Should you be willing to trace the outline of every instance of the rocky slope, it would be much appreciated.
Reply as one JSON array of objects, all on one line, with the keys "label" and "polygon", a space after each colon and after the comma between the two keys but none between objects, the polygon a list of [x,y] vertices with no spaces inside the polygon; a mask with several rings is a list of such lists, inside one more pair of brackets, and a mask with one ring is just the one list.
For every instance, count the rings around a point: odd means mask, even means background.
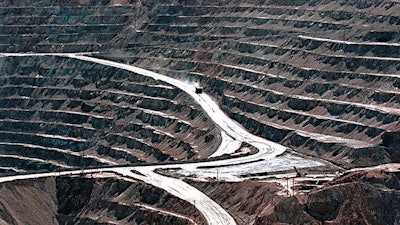
[{"label": "rocky slope", "polygon": [[2,36],[0,46],[1,52],[69,52],[100,51],[98,56],[129,63],[175,77],[201,82],[207,92],[211,92],[229,115],[255,134],[290,147],[299,152],[326,159],[345,167],[350,167],[400,161],[386,136],[398,133],[399,127],[399,43],[399,4],[390,0],[362,1],[279,1],[267,0],[254,2],[250,1],[138,1],[117,0],[95,1],[47,1],[33,2],[21,0],[15,1],[6,0],[0,7]]},{"label": "rocky slope", "polygon": [[107,224],[136,224],[140,225],[151,224],[173,224],[182,225],[193,224],[193,219],[199,225],[204,222],[204,218],[189,204],[161,190],[140,182],[126,181],[111,175],[111,177],[98,178],[82,177],[64,177],[19,181],[1,184],[0,203],[0,224],[22,224],[90,224],[94,225]]},{"label": "rocky slope", "polygon": [[[95,56],[131,64],[174,77],[198,82],[217,100],[225,112],[253,133],[289,147],[298,152],[331,161],[335,164],[348,168],[400,161],[400,105],[400,32],[400,3],[389,0],[341,0],[337,1],[317,0],[204,1],[182,0],[145,1],[137,0],[57,0],[53,1],[3,0],[0,4],[0,52],[95,52]],[[4,57],[0,56],[0,175],[76,168],[191,160],[206,158],[214,152],[221,140],[218,129],[188,96],[168,84],[109,67],[58,57]],[[118,179],[59,178],[22,181],[0,184],[0,224],[191,224],[190,218],[201,224],[204,220],[191,205],[143,183]],[[278,196],[279,186],[256,181],[237,183],[209,182],[190,182],[208,194],[232,214],[240,225],[253,221],[257,224],[399,224],[399,174],[376,170],[347,174],[307,194],[289,198]]]},{"label": "rocky slope", "polygon": [[255,220],[258,214],[261,214],[267,205],[273,205],[281,200],[283,197],[277,194],[281,191],[281,187],[275,183],[271,183],[254,181],[248,181],[232,183],[220,181],[200,182],[193,180],[187,180],[188,183],[205,193],[228,211],[235,219],[237,224],[244,225],[252,224]]},{"label": "rocky slope", "polygon": [[126,62],[176,77],[199,80],[208,92],[213,93],[228,114],[252,132],[306,154],[323,158],[345,167],[363,166],[400,161],[390,142],[382,140],[389,134],[397,134],[399,127],[399,71],[398,48],[399,4],[391,1],[335,1],[247,1],[223,2],[172,1],[158,4],[151,12],[149,19],[138,31],[119,34],[116,38],[125,44],[123,49],[115,46],[100,56]]},{"label": "rocky slope", "polygon": [[297,196],[286,198],[259,215],[255,223],[259,225],[264,224],[338,224],[400,224],[400,208],[398,203],[400,202],[400,172],[386,172],[382,170],[373,170],[371,171],[353,172],[344,175],[326,184],[320,189],[316,189],[312,191],[305,196]]},{"label": "rocky slope", "polygon": [[190,97],[173,86],[129,72],[75,60],[57,57],[9,57],[0,59],[1,71],[0,83],[2,87],[0,91],[0,159],[2,163],[0,173],[21,172],[33,170],[51,170],[109,165],[124,165],[151,162],[162,162],[205,158],[212,154],[219,145],[221,139],[219,131],[208,117]]},{"label": "rocky slope", "polygon": [[[107,175],[103,178],[85,177],[68,177],[28,180],[1,184],[0,204],[2,208],[0,216],[0,220],[5,224],[35,224],[45,221],[49,224],[152,224],[193,224],[192,219],[199,224],[205,222],[198,212],[188,203],[169,195],[163,191],[145,184],[131,180],[124,180],[113,175]],[[226,209],[235,219],[238,224],[308,224],[398,224],[400,220],[400,209],[398,204],[400,196],[400,177],[398,172],[392,172],[384,170],[369,170],[367,171],[349,172],[327,183],[321,188],[315,188],[310,192],[288,197],[282,194],[281,188],[277,184],[255,180],[235,183],[228,183],[216,181],[202,182],[191,180],[186,181],[205,193]]]}]

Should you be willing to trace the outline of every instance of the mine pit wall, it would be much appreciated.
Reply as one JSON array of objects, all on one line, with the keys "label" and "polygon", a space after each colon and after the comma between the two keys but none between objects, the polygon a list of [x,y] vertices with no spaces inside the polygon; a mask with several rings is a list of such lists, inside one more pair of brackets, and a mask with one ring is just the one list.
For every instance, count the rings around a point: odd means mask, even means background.
[{"label": "mine pit wall", "polygon": [[[385,129],[373,127],[366,125],[348,125],[344,123],[341,127],[342,132],[348,135],[355,131],[355,135],[357,135],[357,130],[362,130],[366,133],[362,138],[367,141],[374,140],[375,146],[371,147],[353,147],[334,142],[328,143],[322,143],[315,139],[298,134],[294,128],[289,129],[271,124],[261,121],[256,117],[248,116],[248,115],[267,112],[273,120],[284,120],[279,123],[285,125],[286,119],[303,121],[307,120],[316,127],[322,122],[327,121],[299,116],[277,110],[273,111],[241,101],[226,96],[225,93],[232,90],[240,90],[237,92],[253,92],[258,90],[250,87],[221,80],[211,76],[202,76],[189,72],[188,76],[190,80],[198,80],[204,87],[205,92],[213,93],[214,98],[218,100],[223,110],[232,118],[240,123],[251,132],[270,140],[281,143],[292,148],[297,151],[312,156],[321,157],[344,167],[352,167],[362,165],[371,165],[399,161],[398,155],[394,154],[393,150],[389,151],[386,146],[379,144],[380,136],[386,132]],[[330,110],[330,114],[339,114],[344,110],[358,112],[362,111],[370,117],[393,124],[398,120],[398,115],[389,115],[376,111],[368,110],[355,106],[348,105],[346,106],[330,103],[325,105]],[[298,99],[291,99],[287,97],[270,95],[270,102],[287,101],[291,108],[303,111],[308,111],[322,104],[309,101],[305,101]],[[164,74],[181,77],[185,80],[184,75],[177,75],[173,72],[168,74],[164,72]],[[115,60],[115,56],[110,58]],[[336,122],[336,126],[341,124]],[[242,111],[249,112],[245,114]],[[243,111],[237,110],[238,108]]]},{"label": "mine pit wall", "polygon": [[400,158],[400,153],[399,149],[400,143],[400,132],[398,131],[394,131],[396,132],[389,132],[385,133],[382,137],[382,145],[386,147],[388,152],[392,157],[397,159]]},{"label": "mine pit wall", "polygon": [[[400,101],[396,88],[400,86],[398,61],[391,59],[398,56],[398,46],[392,44],[399,41],[399,27],[398,5],[388,1],[283,1],[153,1],[33,1],[3,1],[0,10],[4,31],[11,31],[2,40],[0,50],[4,52],[50,51],[55,52],[101,51],[97,56],[128,63],[177,78],[200,81],[206,92],[211,93],[229,115],[255,134],[288,146],[301,153],[324,158],[345,167],[350,167],[400,161],[396,151],[381,143],[385,133],[398,129],[399,114],[383,112],[369,107],[380,106],[395,110]],[[139,106],[172,107],[168,101],[155,101],[146,99]],[[123,151],[101,146],[97,152],[103,153],[110,152],[119,160],[123,160]],[[96,83],[96,88],[112,88],[114,83],[106,79]],[[74,101],[71,105],[82,105],[82,111],[90,111],[94,105]],[[153,161],[164,160],[169,157],[152,150]],[[129,161],[140,161],[140,155],[125,155]],[[76,79],[73,84],[78,89],[86,84]],[[34,15],[35,20],[20,20],[26,14]],[[157,117],[143,112],[140,117],[145,119]],[[101,120],[95,126],[106,127],[108,122]],[[375,31],[368,30],[361,25],[373,26]],[[188,149],[187,143],[180,143],[181,149]],[[322,39],[311,39],[306,36],[322,37]],[[325,40],[331,38],[339,40],[339,42]],[[135,85],[127,88],[131,90],[139,87]],[[31,30],[30,25],[39,26]],[[361,102],[366,105],[354,105]],[[184,124],[179,129],[186,129]],[[139,129],[135,126],[128,129]],[[52,32],[44,32],[44,28]]]},{"label": "mine pit wall", "polygon": [[273,208],[260,214],[254,224],[273,224],[277,223],[292,224],[367,224],[395,224],[399,222],[400,209],[398,204],[392,204],[398,202],[400,198],[398,191],[400,187],[399,182],[399,172],[392,173],[380,170],[371,170],[351,173],[345,175],[325,184],[322,188],[313,190],[302,197],[297,196],[286,198],[276,203]]},{"label": "mine pit wall", "polygon": [[186,180],[186,182],[200,190],[210,197],[230,213],[234,218],[238,225],[245,225],[252,224],[261,213],[268,207],[286,197],[277,195],[281,190],[280,186],[274,183],[271,183],[247,180],[247,181],[233,183],[217,181],[216,180],[204,182],[193,180]]},{"label": "mine pit wall", "polygon": [[[196,223],[201,224],[205,222],[204,217],[190,204],[169,194],[164,191],[140,182],[130,182],[115,178],[65,177],[45,178],[11,182],[0,184],[0,204],[4,210],[0,210],[0,221],[4,221],[9,224],[89,224],[97,225],[112,222],[118,224],[171,224],[184,225],[193,224],[186,218],[193,219]],[[162,211],[177,213],[183,217],[177,217],[172,214],[167,214]]]},{"label": "mine pit wall", "polygon": [[[363,109],[359,107],[348,105],[338,105],[334,103],[322,104],[317,102],[307,101],[271,94],[267,92],[260,92],[259,96],[268,96],[265,104],[279,105],[275,108],[271,109],[258,106],[242,100],[233,98],[223,94],[233,89],[239,90],[238,92],[250,92],[259,91],[246,87],[234,87],[235,85],[220,81],[214,78],[197,77],[205,85],[205,91],[212,92],[219,101],[223,110],[229,114],[229,116],[239,122],[250,131],[258,135],[270,140],[281,143],[292,148],[296,151],[309,155],[323,158],[345,167],[380,164],[390,162],[398,162],[400,159],[393,151],[394,147],[390,150],[379,140],[387,131],[383,128],[372,127],[368,125],[355,125],[338,122],[330,122],[329,120],[313,118],[279,110],[280,104],[287,104],[286,108],[307,112],[319,107],[327,108],[330,115],[341,115],[343,111],[348,111],[359,112],[382,121],[391,121],[383,123],[390,123],[394,125],[399,119],[397,115],[388,115],[385,113]],[[332,132],[341,132],[350,136],[354,134],[355,140],[364,140],[373,143],[371,147],[357,147],[353,145],[349,146],[333,142],[321,142],[315,139],[302,135],[296,132],[296,125],[289,125],[300,123],[298,122],[316,127],[327,123],[337,127]],[[267,120],[261,119],[256,117],[260,114],[268,114]],[[360,130],[366,134],[357,137]]]},{"label": "mine pit wall", "polygon": [[[240,1],[227,3],[184,1],[171,4],[161,4],[153,10],[151,19],[132,40],[127,46],[124,56],[111,51],[101,57],[128,63],[174,77],[200,81],[206,92],[212,93],[226,112],[250,131],[273,141],[279,142],[307,155],[318,156],[345,167],[365,166],[389,162],[398,162],[400,158],[382,142],[383,135],[398,128],[399,114],[395,112],[400,101],[396,88],[400,83],[397,75],[392,76],[387,74],[398,74],[400,68],[396,59],[389,59],[398,57],[396,43],[400,39],[397,31],[381,31],[371,32],[367,29],[363,29],[354,23],[371,24],[378,29],[396,30],[399,24],[399,17],[394,11],[398,5],[385,1],[378,1],[367,3],[363,1],[330,3],[326,1],[265,1],[255,2]],[[294,35],[284,35],[285,28],[303,28],[304,35],[353,41],[345,43],[316,39],[309,39]],[[239,26],[244,21],[256,26],[264,23],[266,28],[248,28]],[[386,107],[394,112],[383,112],[375,107]],[[281,15],[284,10],[287,17],[277,19],[274,15]],[[346,10],[355,8],[362,12],[351,11],[354,18]],[[361,44],[365,42],[380,42],[378,44]],[[311,19],[305,15],[327,20]],[[373,7],[377,13],[368,13]],[[260,14],[269,18],[259,18]],[[282,34],[273,38],[272,34]],[[251,41],[247,41],[246,37],[252,37]],[[275,31],[267,30],[274,26]],[[275,25],[281,21],[280,26]],[[228,69],[226,65],[233,67]]]},{"label": "mine pit wall", "polygon": [[206,158],[216,150],[221,140],[220,132],[211,120],[191,98],[173,86],[123,70],[60,57],[8,57],[0,59],[1,71],[0,83],[3,87],[0,91],[0,133],[3,138],[0,144],[0,160],[6,162],[0,170],[5,173],[13,173],[13,167],[15,171],[54,170],[69,168],[77,168],[109,165],[109,161],[116,165],[125,165],[149,162],[163,162],[181,160]]},{"label": "mine pit wall", "polygon": [[2,15],[0,22],[3,26],[0,29],[2,36],[0,46],[0,52],[86,52],[99,51],[110,48],[110,46],[121,47],[121,41],[116,39],[116,34],[126,32],[131,32],[141,27],[144,22],[148,20],[149,13],[158,1],[105,0],[103,1],[81,0],[67,1],[63,0],[47,1],[6,0],[0,3],[0,15]]}]

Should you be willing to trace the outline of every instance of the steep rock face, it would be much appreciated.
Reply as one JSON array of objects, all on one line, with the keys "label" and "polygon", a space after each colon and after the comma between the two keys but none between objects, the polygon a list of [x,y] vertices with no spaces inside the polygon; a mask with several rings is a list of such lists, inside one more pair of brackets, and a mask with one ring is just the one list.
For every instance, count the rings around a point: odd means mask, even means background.
[{"label": "steep rock face", "polygon": [[63,190],[61,191],[57,191],[57,199],[59,203],[57,214],[58,212],[57,219],[60,224],[72,224],[77,215],[88,202],[91,196],[95,180],[94,179],[76,178],[57,178],[56,182],[57,190]]},{"label": "steep rock face", "polygon": [[400,200],[400,177],[398,173],[388,173],[380,171],[364,171],[351,173],[326,184],[322,189],[311,191],[301,203],[294,197],[288,198],[278,203],[273,210],[268,213],[259,215],[255,224],[338,224],[398,224],[400,221],[400,208],[398,203]]},{"label": "steep rock face", "polygon": [[[213,93],[228,114],[252,132],[274,141],[279,142],[305,154],[321,157],[345,167],[350,167],[400,161],[399,157],[382,143],[384,133],[398,129],[399,112],[398,108],[399,100],[397,89],[399,83],[398,50],[398,5],[388,1],[374,1],[370,4],[360,1],[353,2],[345,1],[332,2],[326,1],[267,1],[203,2],[181,1],[160,3],[152,11],[149,21],[136,33],[125,33],[118,36],[120,40],[125,40],[126,50],[115,49],[99,54],[104,57],[129,63],[175,77],[200,81],[207,92]],[[377,31],[363,28],[373,26]]]},{"label": "steep rock face", "polygon": [[50,178],[11,182],[1,184],[0,205],[2,209],[0,213],[0,223],[5,224],[33,224],[90,224],[94,225],[115,223],[116,224],[136,224],[140,225],[151,224],[174,224],[181,225],[192,224],[191,219],[200,224],[205,220],[196,209],[189,204],[163,191],[140,182],[131,182],[116,178],[64,177],[55,178]]},{"label": "steep rock face", "polygon": [[265,208],[267,206],[273,205],[281,199],[281,196],[277,195],[277,192],[280,191],[280,187],[276,184],[263,182],[249,181],[230,183],[214,181],[210,182],[200,182],[191,180],[187,180],[188,183],[202,191],[228,211],[234,218],[237,224],[244,225],[252,224],[258,214],[260,214]]},{"label": "steep rock face", "polygon": [[[99,56],[132,64],[178,78],[200,81],[206,91],[212,93],[229,115],[253,132],[274,141],[279,142],[303,153],[323,158],[346,167],[399,161],[399,156],[382,144],[382,134],[398,130],[400,96],[397,90],[399,83],[398,48],[400,19],[397,13],[400,9],[398,4],[386,0],[369,2],[361,1],[273,1],[269,0],[253,2],[245,0],[231,1],[106,1],[45,1],[35,2],[19,0],[15,1],[3,1],[0,9],[3,38],[0,39],[0,52],[67,52],[100,51]],[[81,107],[81,111],[107,110],[88,103],[71,102],[71,106]],[[146,107],[153,106],[160,108],[171,107],[167,102],[146,100],[139,105]],[[111,88],[113,83],[106,78],[91,81],[99,88]],[[153,161],[167,160],[169,156],[154,152]],[[121,157],[121,151],[100,147],[102,152],[113,152],[115,157]],[[358,160],[359,152],[372,152],[372,156]],[[176,142],[185,152],[189,147],[186,143]],[[140,156],[126,156],[131,161],[140,160]],[[22,73],[29,73],[29,68],[17,68]],[[132,89],[144,90],[136,85],[127,85]],[[96,122],[96,126],[105,127],[106,122]],[[168,138],[156,137],[158,141],[168,142]],[[76,88],[85,84],[75,80]],[[184,125],[180,124],[175,130],[184,129]],[[53,102],[51,106],[57,108],[59,103]],[[14,70],[11,65],[6,67],[8,71]]]},{"label": "steep rock face", "polygon": [[38,180],[31,180],[17,181],[10,183],[4,183],[0,184],[0,223],[5,225],[28,224],[32,225],[37,224],[58,224],[56,219],[57,205],[58,204],[56,196],[57,188],[53,179],[42,179]]},{"label": "steep rock face", "polygon": [[[116,179],[81,179],[71,178],[69,179],[61,178],[58,183],[59,187],[66,190],[62,192],[58,192],[57,197],[59,202],[58,215],[59,222],[62,224],[99,224],[113,222],[119,224],[177,224],[181,225],[192,224],[189,220],[184,218],[194,219],[198,222],[203,219],[197,211],[188,203],[170,195],[164,191],[139,182],[133,183]],[[175,213],[183,217],[177,217],[173,215]],[[76,190],[85,191],[76,193]]]},{"label": "steep rock face", "polygon": [[394,132],[386,132],[386,133],[382,135],[382,145],[386,147],[388,150],[389,154],[391,154],[392,158],[394,158],[398,160],[396,161],[400,161],[400,132],[398,131]]},{"label": "steep rock face", "polygon": [[4,173],[12,173],[28,170],[53,170],[72,167],[87,167],[111,164],[133,164],[147,162],[159,162],[205,158],[215,151],[221,140],[220,133],[211,120],[190,97],[175,87],[134,73],[86,62],[58,57],[8,57],[0,59],[2,75],[0,79],[1,88],[0,93],[0,134],[2,138],[0,144],[1,160],[5,161],[0,171]]},{"label": "steep rock face", "polygon": [[2,16],[0,19],[2,37],[0,41],[0,52],[7,52],[83,52],[96,51],[109,48],[111,46],[119,46],[120,41],[115,37],[119,33],[134,31],[140,27],[147,19],[149,15],[149,10],[153,7],[154,1],[132,1],[128,0],[106,1],[91,1],[86,0],[78,1],[67,1],[63,0],[49,1],[43,1],[7,0],[0,3],[0,13]]},{"label": "steep rock face", "polygon": [[273,219],[269,220],[265,220],[264,218],[257,218],[255,224],[272,224],[276,221],[273,220],[280,221],[277,223],[288,224],[320,224],[320,222],[312,217],[304,211],[306,207],[300,203],[295,197],[290,197],[283,200],[276,205],[273,209],[273,216],[272,214]]}]

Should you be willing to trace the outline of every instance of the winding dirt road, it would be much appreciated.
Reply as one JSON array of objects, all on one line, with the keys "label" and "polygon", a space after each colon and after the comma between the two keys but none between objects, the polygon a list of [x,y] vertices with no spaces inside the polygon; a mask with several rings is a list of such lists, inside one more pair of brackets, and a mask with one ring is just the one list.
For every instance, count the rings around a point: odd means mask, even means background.
[{"label": "winding dirt road", "polygon": [[[191,163],[171,165],[165,165],[134,167],[121,167],[68,171],[64,172],[46,173],[26,175],[20,175],[0,178],[0,183],[15,180],[67,175],[74,175],[85,173],[112,172],[123,176],[142,181],[165,190],[174,195],[194,205],[204,216],[209,224],[214,225],[234,225],[236,223],[232,216],[214,201],[197,189],[178,179],[173,178],[160,175],[153,171],[157,169],[168,169],[179,168],[202,173],[200,167],[227,166],[249,164],[253,164],[265,160],[270,160],[279,159],[281,154],[285,152],[287,148],[281,145],[251,134],[235,121],[231,119],[221,110],[216,102],[208,95],[204,93],[200,94],[195,94],[195,85],[191,84],[160,74],[154,72],[129,65],[92,57],[86,56],[82,53],[26,53],[0,53],[0,56],[7,57],[46,56],[53,56],[66,57],[100,64],[130,71],[140,75],[151,77],[157,80],[160,80],[175,86],[190,95],[203,109],[220,129],[224,138],[223,142],[216,155],[227,152],[232,152],[239,148],[241,143],[247,143],[257,148],[258,152],[255,154],[242,157],[223,160],[198,163]],[[279,170],[292,168],[293,164],[299,167],[309,167],[322,165],[322,163],[294,156],[282,158],[283,165],[279,165],[270,163],[269,166],[276,166]],[[140,174],[132,172],[137,170]],[[251,168],[259,168],[253,165]]]}]

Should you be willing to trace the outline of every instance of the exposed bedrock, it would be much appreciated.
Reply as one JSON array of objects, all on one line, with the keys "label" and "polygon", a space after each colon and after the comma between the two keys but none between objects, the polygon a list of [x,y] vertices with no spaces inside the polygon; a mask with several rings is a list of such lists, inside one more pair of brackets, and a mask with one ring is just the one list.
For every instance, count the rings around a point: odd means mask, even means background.
[{"label": "exposed bedrock", "polygon": [[[311,40],[313,39],[307,40],[297,39],[292,43],[295,47],[308,49],[309,50],[314,50],[320,48],[324,45],[324,48],[330,51],[330,52],[334,52],[341,51],[349,55],[365,55],[369,54],[376,57],[399,57],[399,46],[379,45],[381,46],[373,45],[361,45],[353,43],[326,43],[322,40]],[[367,41],[378,41],[379,37],[372,38],[372,35],[368,35],[364,38],[366,42]],[[393,35],[387,35],[386,38],[391,38],[389,37]]]},{"label": "exposed bedrock", "polygon": [[[197,80],[204,86],[205,90],[214,93],[225,111],[248,129],[271,140],[280,142],[299,151],[310,155],[319,156],[346,167],[361,165],[370,165],[385,162],[398,162],[398,157],[388,153],[387,147],[382,144],[382,134],[398,129],[399,112],[397,108],[400,101],[399,95],[396,89],[398,85],[398,75],[389,73],[396,73],[398,64],[395,59],[368,55],[345,56],[334,53],[325,54],[326,51],[335,52],[329,45],[322,45],[318,51],[311,51],[300,46],[285,47],[275,38],[264,43],[237,40],[219,41],[214,43],[188,44],[169,47],[143,47],[131,50],[135,65],[176,77]],[[131,59],[129,55],[122,57],[101,55],[104,57],[122,61]],[[297,41],[314,41],[312,37],[292,37]],[[372,45],[378,48],[378,44],[366,43],[348,42],[353,45],[368,46]],[[315,63],[298,60],[302,58],[317,60]],[[328,69],[320,67],[317,62],[322,60]],[[330,39],[322,38],[314,40],[328,43]],[[166,23],[181,22],[170,17],[171,21]],[[160,67],[150,67],[154,64],[163,65]],[[342,61],[346,61],[345,66],[339,65]],[[360,65],[367,67],[361,69]]]},{"label": "exposed bedrock", "polygon": [[[300,92],[298,88],[284,92],[277,91],[271,86],[265,86],[234,82],[237,78],[228,78],[229,74],[223,73],[217,77],[195,73],[189,73],[192,79],[200,80],[206,90],[214,93],[220,100],[223,109],[232,117],[253,132],[274,141],[278,141],[291,147],[298,151],[311,155],[320,156],[346,167],[365,164],[370,165],[385,162],[396,162],[398,159],[387,154],[386,146],[380,146],[382,134],[392,129],[396,129],[399,116],[395,109],[388,107],[381,110],[376,103],[387,104],[394,99],[392,94],[380,93],[369,94],[371,100],[360,102],[352,96],[362,96],[359,92],[363,89],[356,90],[345,86],[337,88],[337,84],[316,84],[302,85],[304,92]],[[280,79],[270,78],[270,85],[274,85]],[[286,88],[293,87],[286,82]],[[370,156],[364,152],[373,152]],[[302,140],[302,147],[297,140]]]},{"label": "exposed bedrock", "polygon": [[187,180],[188,183],[202,191],[223,207],[232,215],[233,215],[238,225],[243,225],[252,224],[258,214],[265,210],[265,207],[278,201],[283,198],[277,194],[280,190],[280,188],[277,184],[264,182],[252,181],[248,181],[233,183],[220,182],[216,181],[200,182],[193,180]]},{"label": "exposed bedrock", "polygon": [[119,46],[121,41],[116,38],[118,33],[126,32],[137,29],[148,19],[150,9],[154,7],[154,1],[134,1],[130,0],[118,1],[63,1],[65,0],[35,2],[22,0],[17,1],[11,0],[7,0],[0,3],[0,15],[2,15],[0,20],[2,37],[0,43],[0,52],[77,52],[98,51],[102,49],[107,49],[110,45]]},{"label": "exposed bedrock", "polygon": [[392,158],[396,160],[396,162],[400,162],[400,135],[399,131],[394,131],[396,132],[388,132],[382,135],[382,145],[386,147],[389,150],[387,150],[391,157]]},{"label": "exposed bedrock", "polygon": [[[101,224],[107,221],[113,221],[119,224],[192,224],[188,219],[193,219],[200,222],[203,219],[197,211],[190,204],[175,197],[161,190],[140,182],[134,183],[116,179],[92,179],[62,178],[57,180],[57,184],[60,190],[68,186],[65,192],[57,192],[57,199],[59,203],[58,214],[58,219],[60,223],[71,224]],[[183,217],[176,217],[175,214]]]},{"label": "exposed bedrock", "polygon": [[[2,31],[0,50],[4,52],[56,52],[99,51],[99,56],[131,64],[178,78],[199,81],[206,91],[212,93],[227,113],[252,132],[310,155],[319,156],[346,167],[399,161],[397,154],[383,142],[384,134],[398,130],[400,95],[398,90],[399,84],[399,5],[389,1],[303,1],[247,1],[127,1],[48,1],[34,2],[20,1],[3,1],[0,8]],[[209,156],[221,138],[212,124],[187,97],[177,89],[168,85],[142,78],[121,70],[70,60],[61,60],[50,57],[29,59],[15,58],[1,59],[4,76],[0,81],[4,98],[0,99],[1,103],[10,109],[0,111],[1,118],[13,120],[19,115],[27,120],[55,117],[57,121],[75,125],[84,124],[98,131],[90,138],[76,137],[90,141],[89,146],[84,148],[102,155],[112,162],[124,163],[195,158]],[[135,153],[127,150],[123,140],[134,140],[152,151]],[[128,131],[124,128],[127,120],[131,121]],[[58,141],[57,148],[63,149],[62,142]],[[118,141],[109,142],[118,134]],[[167,154],[164,148],[173,148]]]},{"label": "exposed bedrock", "polygon": [[[0,133],[3,138],[0,144],[2,156],[19,160],[32,160],[42,164],[49,164],[56,169],[79,167],[88,167],[115,164],[125,165],[146,162],[158,162],[206,158],[214,152],[220,143],[220,133],[211,120],[191,98],[173,86],[126,71],[71,59],[54,57],[9,57],[0,59],[2,75],[0,79],[2,86],[0,93]],[[26,168],[19,163],[14,167],[9,165],[4,168],[5,172],[32,170],[32,166]]]},{"label": "exposed bedrock", "polygon": [[[353,165],[370,165],[388,162],[395,162],[399,160],[398,156],[387,153],[391,151],[380,141],[381,135],[387,133],[384,123],[394,128],[400,116],[393,114],[387,114],[372,107],[368,108],[362,105],[354,105],[350,102],[337,102],[326,99],[316,100],[277,93],[248,85],[232,83],[214,78],[208,79],[203,77],[199,77],[208,89],[214,87],[211,91],[222,97],[221,102],[225,111],[232,117],[252,132],[271,140],[282,143],[308,155],[319,156],[346,167]],[[316,91],[309,86],[308,92],[323,93],[319,85],[315,85]],[[377,121],[384,126],[376,126]],[[246,95],[250,97],[241,97]]]},{"label": "exposed bedrock", "polygon": [[378,170],[365,172],[356,172],[345,175],[330,182],[324,185],[322,189],[312,191],[304,197],[290,197],[283,200],[278,203],[271,209],[258,216],[255,224],[357,224],[398,224],[400,217],[400,209],[397,203],[400,199],[399,190],[400,186],[398,173],[388,173]]},{"label": "exposed bedrock", "polygon": [[[226,113],[251,132],[289,147],[300,153],[328,160],[343,167],[350,168],[400,161],[399,147],[400,95],[400,3],[389,0],[223,0],[219,1],[171,0],[158,1],[150,0],[54,0],[2,0],[0,4],[0,52],[91,52],[96,56],[130,64],[176,78],[198,82],[219,104]],[[190,97],[172,85],[119,69],[60,57],[2,57],[0,64],[0,174],[8,174],[117,165],[205,159],[217,149],[221,141],[220,132],[210,119]],[[205,221],[193,206],[176,198],[161,190],[139,182],[133,183],[115,178],[81,178],[38,179],[0,184],[0,223],[18,224],[191,224],[190,218],[201,224]],[[239,224],[291,224],[399,224],[399,174],[381,171],[371,171],[347,174],[308,194],[288,198],[276,195],[281,186],[251,180],[237,184],[218,182],[189,182],[206,193],[231,214]]]},{"label": "exposed bedrock", "polygon": [[113,223],[120,224],[176,224],[181,225],[192,224],[191,219],[201,224],[205,220],[198,211],[188,203],[177,198],[161,190],[140,182],[131,182],[116,178],[65,177],[64,177],[9,182],[1,184],[0,204],[2,208],[0,215],[0,221],[5,224],[94,224],[92,225]]}]

